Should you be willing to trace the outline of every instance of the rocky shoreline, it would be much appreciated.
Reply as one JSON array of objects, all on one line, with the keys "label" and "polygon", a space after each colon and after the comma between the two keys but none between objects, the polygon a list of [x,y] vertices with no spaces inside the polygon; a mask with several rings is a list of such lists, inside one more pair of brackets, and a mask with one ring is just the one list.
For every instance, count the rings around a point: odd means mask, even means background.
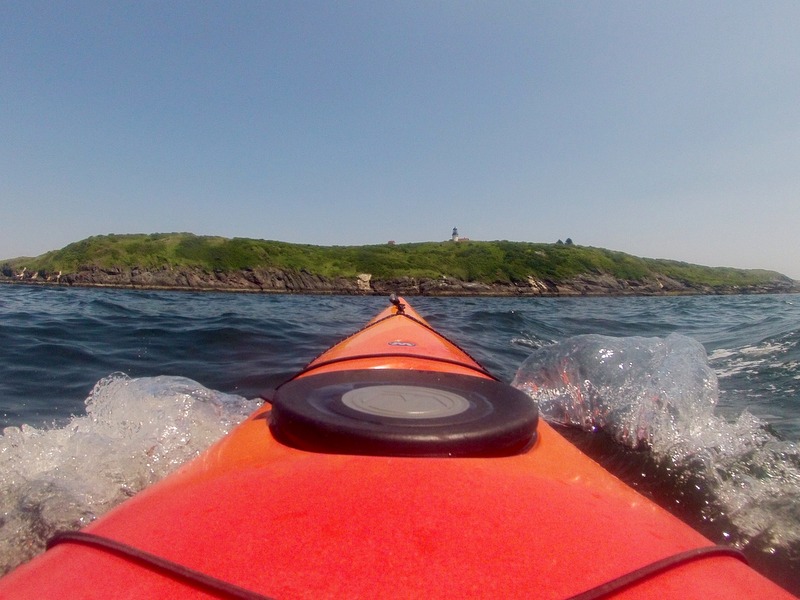
[{"label": "rocky shoreline", "polygon": [[210,271],[198,268],[176,268],[164,267],[153,269],[85,266],[72,273],[17,272],[7,269],[0,273],[0,283],[12,283],[84,287],[104,287],[132,289],[311,294],[382,295],[395,292],[409,296],[528,296],[536,297],[615,296],[651,296],[674,295],[800,293],[800,282],[785,278],[754,286],[720,286],[700,285],[680,281],[661,275],[644,280],[623,280],[604,274],[586,274],[564,281],[556,281],[531,277],[523,282],[489,284],[463,281],[447,277],[428,279],[405,277],[383,280],[366,273],[353,278],[328,278],[305,271],[291,271],[272,268],[229,271]]}]

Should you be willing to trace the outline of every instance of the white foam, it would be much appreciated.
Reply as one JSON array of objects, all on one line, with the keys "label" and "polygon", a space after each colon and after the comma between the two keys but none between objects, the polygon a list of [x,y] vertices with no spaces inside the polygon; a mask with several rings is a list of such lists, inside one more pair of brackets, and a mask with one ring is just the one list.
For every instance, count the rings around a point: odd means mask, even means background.
[{"label": "white foam", "polygon": [[[513,384],[536,400],[544,417],[555,422],[578,426],[588,431],[603,429],[622,444],[635,448],[645,445],[656,458],[691,473],[718,502],[737,530],[728,536],[736,544],[745,545],[756,539],[767,550],[800,542],[800,509],[795,499],[800,487],[800,449],[796,444],[780,440],[770,433],[764,422],[746,412],[731,423],[713,413],[719,396],[717,380],[700,343],[685,337],[673,334],[665,338],[611,338],[603,336],[578,336],[534,352],[520,367]],[[762,352],[767,344],[749,353],[760,356],[776,351],[771,343],[770,350]],[[714,520],[716,507],[709,507],[708,520]]]},{"label": "white foam", "polygon": [[792,365],[781,362],[780,357],[792,348],[792,344],[788,342],[765,342],[757,345],[743,347],[735,350],[725,349],[718,349],[712,352],[708,357],[709,362],[713,365],[719,377],[725,378],[744,373],[755,373],[764,368],[785,368]]},{"label": "white foam", "polygon": [[191,380],[178,377],[130,378],[122,374],[115,374],[98,382],[86,402],[86,415],[73,417],[65,427],[42,430],[27,426],[6,428],[0,438],[0,484],[4,492],[0,500],[0,572],[5,572],[42,550],[47,539],[60,530],[82,527],[138,491],[160,479],[186,461],[194,457],[252,412],[260,402],[210,390]]}]

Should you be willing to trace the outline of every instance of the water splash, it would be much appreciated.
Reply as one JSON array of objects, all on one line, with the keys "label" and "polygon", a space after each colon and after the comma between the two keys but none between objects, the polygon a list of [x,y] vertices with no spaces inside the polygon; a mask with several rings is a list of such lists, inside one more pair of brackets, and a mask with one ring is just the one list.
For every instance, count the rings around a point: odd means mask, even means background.
[{"label": "water splash", "polygon": [[111,508],[172,471],[179,465],[196,456],[254,410],[259,402],[210,390],[189,379],[169,376],[133,379],[121,374],[114,374],[98,382],[86,401],[86,414],[74,417],[62,428],[40,429],[28,426],[6,428],[0,438],[0,530],[0,573],[4,573],[43,550],[46,540],[57,531],[83,527]]},{"label": "water splash", "polygon": [[617,338],[595,335],[577,336],[535,351],[519,368],[513,384],[536,400],[543,417],[556,423],[580,427],[586,431],[603,431],[628,448],[649,450],[654,459],[677,478],[676,485],[692,486],[710,499],[703,510],[703,520],[724,522],[723,540],[741,547],[754,546],[761,552],[773,553],[780,549],[795,549],[800,542],[800,508],[795,499],[800,487],[800,450],[796,444],[779,439],[764,422],[745,411],[731,422],[713,414],[719,397],[717,376],[710,366],[703,346],[691,338],[673,333],[665,338]]}]

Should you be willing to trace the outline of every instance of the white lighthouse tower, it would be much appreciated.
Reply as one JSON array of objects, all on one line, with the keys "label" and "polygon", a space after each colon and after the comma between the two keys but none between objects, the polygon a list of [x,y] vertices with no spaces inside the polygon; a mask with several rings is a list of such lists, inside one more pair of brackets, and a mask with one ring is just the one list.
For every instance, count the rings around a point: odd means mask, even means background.
[{"label": "white lighthouse tower", "polygon": [[457,227],[454,227],[452,232],[452,236],[451,238],[453,242],[458,242],[459,240],[459,236],[458,232]]}]

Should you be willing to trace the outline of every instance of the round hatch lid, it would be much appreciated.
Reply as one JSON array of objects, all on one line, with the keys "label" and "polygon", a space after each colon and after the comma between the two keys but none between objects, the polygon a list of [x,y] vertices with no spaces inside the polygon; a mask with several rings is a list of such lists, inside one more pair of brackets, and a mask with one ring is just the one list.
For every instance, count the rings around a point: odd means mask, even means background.
[{"label": "round hatch lid", "polygon": [[457,374],[420,371],[372,369],[318,374],[293,380],[278,388],[272,401],[270,427],[276,438],[283,443],[304,450],[333,453],[402,456],[500,456],[518,453],[529,447],[535,439],[538,414],[535,404],[526,394],[499,381]]},{"label": "round hatch lid", "polygon": [[466,398],[451,391],[429,387],[405,385],[374,385],[357,388],[346,392],[341,397],[343,405],[367,415],[397,419],[438,419],[459,414],[469,409],[470,403]]}]

